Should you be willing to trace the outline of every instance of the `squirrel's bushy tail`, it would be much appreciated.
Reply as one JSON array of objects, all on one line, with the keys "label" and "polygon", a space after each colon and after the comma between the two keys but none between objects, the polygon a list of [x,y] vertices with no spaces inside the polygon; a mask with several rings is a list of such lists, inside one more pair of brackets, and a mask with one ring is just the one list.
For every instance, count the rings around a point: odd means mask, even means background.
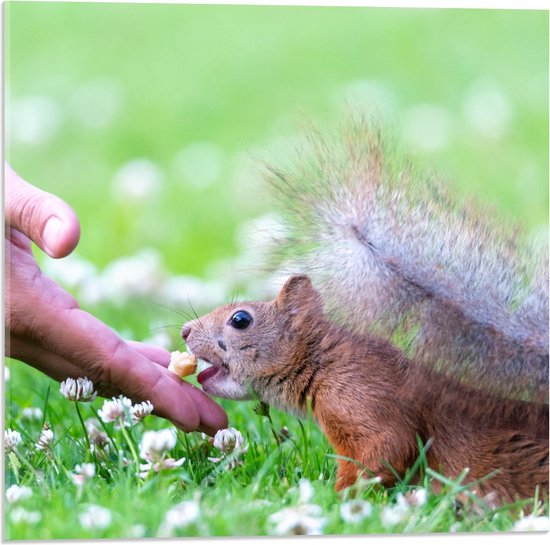
[{"label": "squirrel's bushy tail", "polygon": [[546,399],[548,384],[548,279],[547,256],[524,243],[518,235],[517,228],[495,219],[495,214],[472,203],[460,203],[449,195],[442,181],[417,169],[407,157],[396,153],[393,146],[384,141],[378,125],[357,118],[337,132],[324,136],[313,130],[306,144],[285,167],[268,166],[268,177],[278,196],[279,211],[285,222],[285,235],[278,243],[276,252],[287,273],[309,274],[323,297],[330,315],[354,331],[375,333],[404,346],[415,361],[443,371],[499,396],[536,400]]}]

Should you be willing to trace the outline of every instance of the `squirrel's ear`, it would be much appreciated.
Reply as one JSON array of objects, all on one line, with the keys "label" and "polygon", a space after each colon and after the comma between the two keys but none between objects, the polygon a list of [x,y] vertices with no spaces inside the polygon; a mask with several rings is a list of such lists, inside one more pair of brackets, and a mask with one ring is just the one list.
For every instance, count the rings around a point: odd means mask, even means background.
[{"label": "squirrel's ear", "polygon": [[279,297],[294,293],[300,290],[308,290],[313,288],[311,281],[309,277],[305,275],[295,275],[289,277],[281,289]]},{"label": "squirrel's ear", "polygon": [[285,283],[275,301],[276,305],[287,312],[294,314],[303,309],[309,307],[320,307],[320,300],[319,295],[313,287],[309,277],[304,275],[296,275],[289,278]]}]

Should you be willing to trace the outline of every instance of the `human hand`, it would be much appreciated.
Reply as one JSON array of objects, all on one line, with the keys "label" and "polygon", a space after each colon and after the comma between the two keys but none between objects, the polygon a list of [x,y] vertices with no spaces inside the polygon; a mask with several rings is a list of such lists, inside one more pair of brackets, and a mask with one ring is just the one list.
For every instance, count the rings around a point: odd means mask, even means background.
[{"label": "human hand", "polygon": [[6,354],[29,364],[58,381],[85,376],[92,380],[99,394],[108,397],[121,393],[136,401],[150,400],[155,409],[153,413],[170,420],[177,426],[186,431],[200,430],[212,435],[219,429],[227,427],[227,418],[222,408],[197,388],[181,379],[167,370],[170,358],[169,352],[159,347],[138,343],[124,341],[113,330],[90,314],[80,309],[76,300],[58,285],[42,274],[32,253],[31,240],[52,257],[60,258],[69,254],[78,243],[80,232],[79,222],[73,210],[62,200],[27,183],[6,164],[5,172],[6,258]]}]

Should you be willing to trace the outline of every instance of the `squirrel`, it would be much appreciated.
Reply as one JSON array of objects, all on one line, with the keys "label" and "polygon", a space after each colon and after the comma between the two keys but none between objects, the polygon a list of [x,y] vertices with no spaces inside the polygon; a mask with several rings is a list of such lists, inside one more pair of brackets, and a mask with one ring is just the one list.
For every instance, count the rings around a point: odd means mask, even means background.
[{"label": "squirrel", "polygon": [[397,156],[378,126],[361,119],[327,137],[315,132],[293,162],[285,167],[266,166],[268,181],[274,189],[285,229],[276,246],[278,269],[290,275],[275,300],[228,304],[184,325],[181,334],[190,352],[210,365],[196,377],[207,394],[238,400],[255,398],[303,417],[309,408],[338,455],[337,491],[350,486],[362,475],[378,476],[384,486],[392,486],[412,468],[424,448],[428,467],[455,479],[467,468],[465,483],[471,483],[477,493],[503,502],[548,495],[548,258],[521,242],[515,225],[510,228],[474,203],[458,203],[449,196],[440,178],[421,173],[408,156]]}]

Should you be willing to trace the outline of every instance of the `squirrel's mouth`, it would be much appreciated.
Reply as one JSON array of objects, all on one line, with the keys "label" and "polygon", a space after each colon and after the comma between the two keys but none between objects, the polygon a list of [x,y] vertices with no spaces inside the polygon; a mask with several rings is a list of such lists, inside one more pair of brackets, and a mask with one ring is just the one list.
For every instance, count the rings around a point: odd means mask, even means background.
[{"label": "squirrel's mouth", "polygon": [[222,367],[208,361],[203,358],[198,357],[198,364],[200,371],[197,377],[197,381],[202,385],[208,380],[212,378],[219,373],[223,371]]},{"label": "squirrel's mouth", "polygon": [[198,361],[198,365],[199,373],[197,376],[197,380],[201,386],[208,381],[217,375],[221,373],[220,375],[227,374],[221,364],[216,361],[219,358],[211,358],[213,359],[206,358],[192,350],[188,343],[187,348],[188,352],[196,357]]},{"label": "squirrel's mouth", "polygon": [[220,357],[215,354],[209,354],[207,358],[193,350],[187,342],[187,351],[197,357],[199,372],[197,376],[197,380],[205,393],[212,395],[229,399],[250,399],[250,394],[248,389],[243,386],[230,376],[229,370]]}]

